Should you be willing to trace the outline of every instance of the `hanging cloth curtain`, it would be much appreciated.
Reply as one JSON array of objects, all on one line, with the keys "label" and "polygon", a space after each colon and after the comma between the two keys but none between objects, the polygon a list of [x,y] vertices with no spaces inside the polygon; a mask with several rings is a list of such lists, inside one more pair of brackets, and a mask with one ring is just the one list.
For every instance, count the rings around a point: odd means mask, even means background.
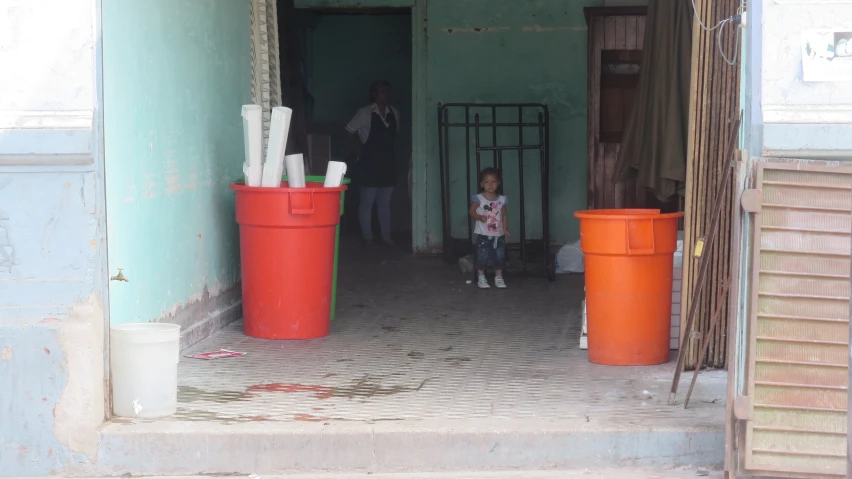
[{"label": "hanging cloth curtain", "polygon": [[651,189],[662,202],[677,194],[683,194],[686,171],[687,141],[693,11],[689,0],[650,0],[647,13],[643,57],[633,106],[627,120],[612,179],[616,183],[636,178],[639,187]]}]

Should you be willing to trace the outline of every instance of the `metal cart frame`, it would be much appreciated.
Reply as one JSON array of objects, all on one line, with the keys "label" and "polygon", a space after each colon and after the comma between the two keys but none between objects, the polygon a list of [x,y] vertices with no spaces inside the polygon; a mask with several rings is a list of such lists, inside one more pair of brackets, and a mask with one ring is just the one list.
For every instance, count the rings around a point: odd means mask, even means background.
[{"label": "metal cart frame", "polygon": [[[469,220],[467,238],[454,238],[451,229],[451,207],[450,188],[452,180],[450,173],[453,162],[449,145],[450,128],[463,128],[465,133],[465,180],[468,203],[471,196],[471,149],[474,153],[475,169],[477,176],[483,165],[482,152],[492,152],[493,158],[491,165],[503,171],[503,151],[518,151],[518,178],[520,189],[518,214],[520,221],[519,251],[523,267],[522,272],[528,272],[531,259],[530,253],[534,250],[540,250],[545,273],[552,281],[556,276],[550,249],[549,136],[549,109],[547,105],[532,103],[438,103],[439,148],[441,183],[443,250],[444,260],[451,264],[472,250],[473,229]],[[541,221],[542,227],[542,240],[531,240],[527,239],[527,217],[525,209],[526,194],[524,185],[525,163],[531,160],[524,159],[524,151],[539,150],[540,186],[542,209]],[[507,145],[498,145],[498,129],[517,128],[517,144]],[[515,109],[518,118],[516,122],[498,122],[498,112]],[[537,143],[525,145],[524,128],[538,128]],[[453,122],[449,120],[450,110],[462,110],[464,114],[464,122]],[[480,122],[480,114],[474,111],[491,109],[491,121],[486,123]],[[491,146],[481,146],[482,129],[491,134]],[[533,111],[537,113],[537,121],[524,121],[525,115],[530,116]],[[475,131],[473,150],[470,142],[471,130]],[[474,113],[471,120],[472,109]]]}]

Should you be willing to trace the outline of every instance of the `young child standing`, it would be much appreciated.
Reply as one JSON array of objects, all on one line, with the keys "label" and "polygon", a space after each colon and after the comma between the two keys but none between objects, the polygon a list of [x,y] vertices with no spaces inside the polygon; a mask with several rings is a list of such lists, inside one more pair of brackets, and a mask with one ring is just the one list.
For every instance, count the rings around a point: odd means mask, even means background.
[{"label": "young child standing", "polygon": [[472,196],[468,215],[475,220],[474,237],[475,252],[474,265],[477,272],[477,286],[481,289],[489,289],[490,285],[485,277],[485,273],[489,260],[495,270],[495,286],[500,289],[507,287],[503,277],[503,270],[506,265],[505,238],[509,236],[507,209],[507,196],[496,194],[500,184],[500,172],[495,168],[486,168],[479,174],[479,182],[480,190],[479,194]]}]

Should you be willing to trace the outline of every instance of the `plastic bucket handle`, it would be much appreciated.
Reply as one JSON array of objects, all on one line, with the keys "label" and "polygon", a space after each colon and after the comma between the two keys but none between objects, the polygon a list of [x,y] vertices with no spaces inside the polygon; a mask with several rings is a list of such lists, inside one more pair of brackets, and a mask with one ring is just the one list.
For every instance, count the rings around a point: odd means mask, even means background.
[{"label": "plastic bucket handle", "polygon": [[[305,193],[299,192],[294,192],[292,191],[288,193],[289,197],[289,205],[290,213],[294,215],[311,215],[315,213],[314,194],[313,190]],[[299,198],[299,195],[305,195],[309,195],[309,207],[307,208],[294,206],[294,199]]]},{"label": "plastic bucket handle", "polygon": [[[628,255],[651,255],[655,254],[655,244],[654,219],[646,218],[640,219],[628,219],[625,221],[626,235],[625,233],[626,248]],[[648,237],[646,241],[642,241],[639,236],[646,236],[641,233],[647,233]],[[641,247],[632,247],[631,244],[641,243]]]}]

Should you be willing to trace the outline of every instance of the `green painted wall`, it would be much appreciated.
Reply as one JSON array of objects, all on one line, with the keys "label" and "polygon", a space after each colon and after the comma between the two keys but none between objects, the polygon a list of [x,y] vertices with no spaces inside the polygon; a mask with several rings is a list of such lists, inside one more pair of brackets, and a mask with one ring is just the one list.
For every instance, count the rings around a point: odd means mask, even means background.
[{"label": "green painted wall", "polygon": [[[343,126],[350,121],[357,109],[369,104],[369,87],[374,80],[387,79],[393,85],[393,104],[400,110],[401,130],[396,145],[398,161],[398,185],[393,204],[393,224],[395,230],[409,230],[411,226],[411,208],[407,189],[407,176],[412,139],[411,135],[412,75],[411,15],[319,15],[310,34],[309,49],[309,89],[314,98],[313,122]],[[349,149],[342,135],[333,138],[333,150],[338,159],[345,156]]]},{"label": "green painted wall", "polygon": [[110,273],[122,267],[129,283],[110,282],[111,323],[155,320],[190,302],[202,299],[205,289],[213,296],[239,282],[238,234],[234,218],[234,198],[227,185],[240,176],[244,154],[240,106],[250,102],[250,22],[248,0],[175,1],[171,0],[103,0],[104,92],[106,185]]},{"label": "green painted wall", "polygon": [[[437,102],[546,102],[551,108],[551,208],[552,242],[569,243],[578,237],[578,224],[572,213],[586,206],[586,97],[587,31],[582,8],[588,6],[647,5],[647,0],[415,0],[413,9],[413,134],[414,182],[413,222],[415,250],[422,252],[438,252],[441,245],[441,213],[437,118]],[[410,5],[412,0],[297,0],[298,7],[389,7]],[[465,228],[466,188],[462,181],[453,185],[453,220],[453,233],[461,235]],[[464,136],[457,133],[449,140],[456,151],[463,153]],[[507,171],[507,191],[517,194],[517,182]],[[541,204],[534,201],[526,206],[532,219]],[[508,157],[504,168],[517,164],[517,158]],[[540,225],[533,225],[531,235],[540,234]],[[528,187],[536,184],[530,177]]]},{"label": "green painted wall", "polygon": [[[424,137],[428,151],[428,166],[421,177],[428,185],[426,210],[428,243],[419,245],[421,249],[433,249],[440,241],[440,211],[437,139],[437,102],[531,102],[548,104],[551,111],[551,210],[552,240],[560,244],[578,237],[578,225],[572,214],[586,205],[586,98],[587,30],[583,13],[584,6],[598,6],[601,2],[574,0],[543,0],[532,2],[519,2],[510,0],[459,2],[451,0],[430,0],[426,3],[425,80],[427,87],[426,109],[427,133]],[[452,195],[460,200],[453,204],[453,234],[460,234],[466,223],[465,185],[460,181],[454,185]],[[517,199],[517,179],[511,170],[517,166],[517,158],[504,157],[506,192]],[[531,220],[540,214],[540,202],[531,201],[526,208]],[[462,133],[451,139],[454,151],[464,154]],[[506,132],[497,142],[518,141]],[[537,222],[529,232],[533,237],[541,230]],[[535,177],[526,182],[527,188],[536,188]],[[525,157],[525,162],[537,163],[537,156]],[[525,135],[533,135],[535,130],[528,130]]]}]

